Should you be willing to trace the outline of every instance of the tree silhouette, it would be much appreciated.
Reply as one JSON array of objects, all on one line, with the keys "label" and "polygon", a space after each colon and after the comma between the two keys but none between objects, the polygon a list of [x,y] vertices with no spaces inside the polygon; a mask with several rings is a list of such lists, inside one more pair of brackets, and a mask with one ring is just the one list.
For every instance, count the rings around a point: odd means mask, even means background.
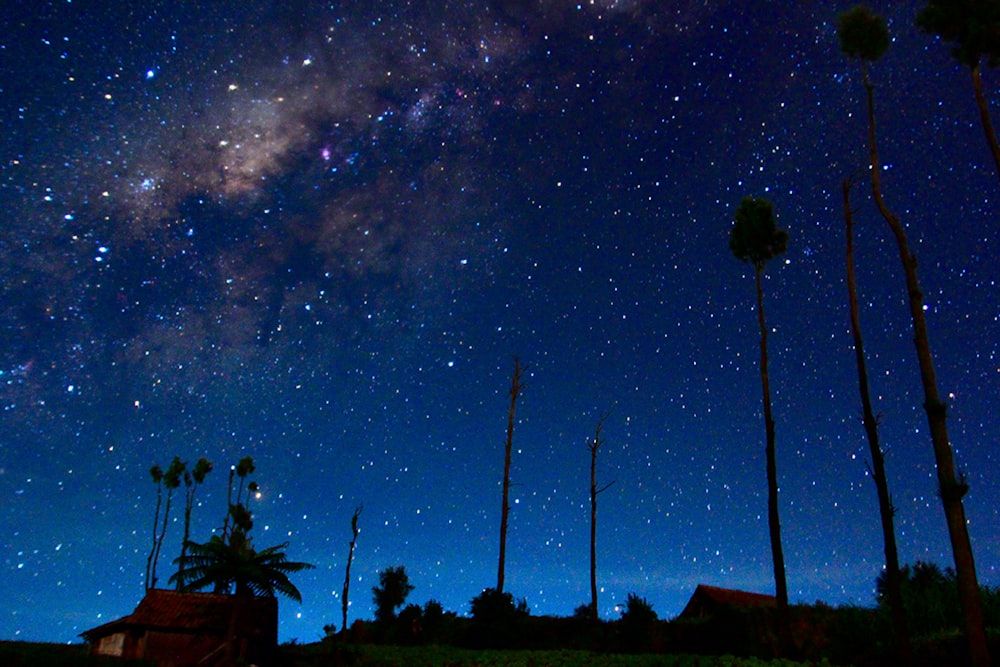
[{"label": "tree silhouette", "polygon": [[194,468],[189,471],[185,469],[183,475],[183,479],[185,486],[185,498],[184,531],[181,553],[181,563],[186,555],[187,545],[190,539],[190,523],[195,493],[198,487],[203,483],[206,476],[213,468],[212,463],[202,456],[196,463]]},{"label": "tree silhouette", "polygon": [[509,648],[515,646],[519,637],[523,621],[531,615],[525,599],[515,600],[511,593],[488,588],[470,601],[470,610],[472,618],[470,637],[472,645],[478,648]]},{"label": "tree silhouette", "polygon": [[[957,596],[956,573],[950,568],[943,570],[936,564],[917,560],[915,564],[902,567],[900,573],[900,587],[909,618],[913,619],[914,629],[919,634],[941,633],[953,628],[958,628],[963,622],[960,604]],[[876,591],[879,604],[885,604],[888,594],[888,584],[885,572],[881,572],[876,580]]]},{"label": "tree silhouette", "polygon": [[[157,485],[157,501],[153,526],[153,542],[150,554],[147,560],[146,582],[146,589],[155,588],[158,580],[156,573],[159,557],[168,524],[173,492],[180,486],[182,478],[186,471],[186,464],[175,456],[165,473],[159,465],[151,466],[150,473],[153,480]],[[158,527],[159,512],[162,501],[162,491],[165,487],[167,491],[162,522]]]},{"label": "tree silhouette", "polygon": [[[245,657],[238,648],[240,617],[247,597],[275,597],[276,593],[301,602],[301,594],[287,577],[291,573],[314,568],[308,563],[289,561],[285,553],[288,542],[257,551],[248,535],[253,525],[252,514],[247,505],[249,494],[258,490],[255,482],[245,483],[245,479],[254,469],[252,458],[245,457],[230,469],[227,510],[221,534],[212,536],[206,543],[198,543],[185,539],[181,553],[174,561],[178,569],[168,580],[180,591],[195,591],[211,588],[215,593],[234,595],[230,609],[223,664],[238,664]],[[170,489],[179,487],[182,478],[186,486],[185,538],[189,531],[189,520],[196,485],[200,485],[213,466],[203,457],[189,473],[185,463],[176,456],[166,474],[156,465],[150,471],[154,481],[168,487],[167,508],[164,518],[164,528],[170,501]],[[233,500],[233,482],[236,475],[240,478],[235,504]],[[155,554],[151,564],[155,570]],[[158,539],[162,543],[162,530]],[[243,495],[245,489],[247,493],[246,501]]]},{"label": "tree silhouette", "polygon": [[603,425],[608,415],[603,414],[597,424],[594,439],[588,441],[587,445],[591,455],[590,476],[590,502],[591,512],[590,547],[590,586],[591,592],[590,615],[593,620],[598,620],[598,602],[596,576],[596,532],[597,510],[597,495],[611,486],[612,482],[600,488],[597,487],[596,476],[596,463],[598,450],[603,443],[601,435]]},{"label": "tree silhouette", "polygon": [[354,511],[351,521],[352,538],[349,544],[349,550],[345,574],[342,599],[342,633],[347,631],[348,600],[350,581],[350,574],[357,538],[359,534],[358,518],[364,506],[358,506]]},{"label": "tree silhouette", "polygon": [[851,181],[846,178],[842,184],[842,191],[845,214],[846,242],[846,270],[851,328],[854,344],[862,409],[862,420],[868,441],[871,458],[871,471],[876,487],[882,528],[885,560],[885,597],[888,602],[898,656],[903,664],[912,664],[912,651],[905,609],[902,601],[900,571],[893,519],[895,512],[889,491],[883,452],[880,445],[878,422],[872,408],[860,320],[855,274],[853,228],[853,212],[850,201]]},{"label": "tree silhouette", "polygon": [[[251,456],[245,456],[239,460],[235,466],[231,466],[230,470],[227,497],[227,504],[228,508],[222,531],[223,542],[227,540],[230,533],[230,520],[234,522],[233,530],[241,530],[246,534],[252,527],[252,519],[248,507],[250,494],[258,491],[259,487],[255,481],[246,482],[246,478],[255,471],[255,465]],[[236,477],[240,478],[236,492],[236,499],[233,503],[234,481]],[[245,489],[247,493],[246,500],[243,495]]]},{"label": "tree silhouette", "polygon": [[991,69],[1000,63],[1000,0],[930,0],[927,5],[917,16],[916,23],[925,32],[953,44],[952,54],[955,59],[970,70],[975,98],[985,136],[996,166],[997,174],[1000,179],[1000,144],[990,117],[989,106],[983,91],[981,67],[984,58]]},{"label": "tree silhouette", "polygon": [[147,558],[145,581],[145,588],[148,590],[152,588],[153,566],[153,562],[156,551],[159,522],[159,514],[162,504],[163,472],[162,467],[155,463],[150,469],[149,473],[153,481],[157,486],[157,498],[152,526],[152,543],[150,552]]},{"label": "tree silhouette", "polygon": [[634,593],[628,593],[626,604],[621,610],[620,622],[624,644],[624,648],[629,651],[644,651],[650,648],[653,630],[658,620],[658,616],[651,605],[644,597],[640,597]]},{"label": "tree silhouette", "polygon": [[768,520],[780,627],[783,633],[786,628],[788,600],[778,507],[778,488],[775,451],[775,425],[772,414],[768,369],[767,333],[763,302],[762,276],[767,262],[787,250],[788,233],[776,227],[772,203],[762,198],[745,197],[736,212],[729,236],[729,247],[736,258],[750,264],[754,270],[756,289],[758,322],[760,334],[760,369],[766,437],[766,458],[768,493]]},{"label": "tree silhouette", "polygon": [[882,194],[874,108],[874,86],[869,78],[868,65],[882,56],[888,48],[889,35],[883,19],[864,6],[859,6],[840,15],[838,32],[842,49],[847,55],[860,61],[867,101],[868,141],[873,194],[878,210],[887,223],[896,241],[905,277],[919,368],[925,399],[924,403],[935,457],[939,487],[956,567],[959,594],[965,619],[965,627],[973,664],[978,666],[990,664],[975,566],[962,499],[968,489],[966,483],[956,477],[954,461],[946,424],[946,404],[940,399],[924,313],[923,298],[917,274],[917,262],[909,247],[905,230],[897,215],[888,208]]},{"label": "tree silhouette", "polygon": [[498,563],[497,592],[503,593],[505,574],[506,538],[508,525],[510,476],[511,457],[516,404],[518,398],[523,388],[521,381],[523,370],[517,357],[514,357],[514,369],[509,393],[511,400],[509,407],[502,488],[502,504]]},{"label": "tree silhouette", "polygon": [[277,593],[301,603],[301,594],[288,578],[288,574],[313,568],[312,564],[289,561],[284,551],[288,546],[287,542],[258,551],[254,549],[246,533],[238,529],[233,531],[228,542],[222,540],[220,536],[214,535],[204,544],[189,542],[187,555],[174,561],[179,565],[179,571],[169,579],[183,591],[196,591],[211,588],[215,593],[262,597],[274,597]]},{"label": "tree silhouette", "polygon": [[405,571],[405,566],[385,568],[379,575],[379,586],[372,588],[376,620],[384,622],[393,620],[395,616],[395,610],[404,604],[406,598],[414,588],[409,582],[408,576]]},{"label": "tree silhouette", "polygon": [[210,588],[217,594],[235,594],[231,608],[225,647],[225,665],[239,665],[236,646],[242,608],[246,605],[239,599],[250,597],[275,597],[276,592],[301,603],[301,594],[288,578],[288,574],[314,568],[310,563],[288,561],[284,549],[288,547],[288,542],[259,551],[253,548],[245,532],[236,526],[227,541],[215,534],[204,544],[188,542],[186,555],[175,560],[179,570],[169,579],[181,591],[196,591]]}]

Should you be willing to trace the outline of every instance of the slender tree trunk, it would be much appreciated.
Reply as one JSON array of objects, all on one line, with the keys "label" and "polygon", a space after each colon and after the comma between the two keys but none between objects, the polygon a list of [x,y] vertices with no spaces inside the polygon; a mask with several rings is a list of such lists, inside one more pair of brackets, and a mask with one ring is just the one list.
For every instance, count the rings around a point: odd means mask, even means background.
[{"label": "slender tree trunk", "polygon": [[590,504],[591,514],[590,537],[590,563],[591,615],[594,621],[598,619],[598,595],[596,579],[596,538],[597,504],[596,465],[597,451],[601,443],[600,436],[601,425],[599,422],[595,436],[589,447],[591,454],[590,479]]},{"label": "slender tree trunk", "polygon": [[502,491],[502,504],[499,553],[498,563],[497,592],[503,593],[505,572],[506,536],[508,523],[509,505],[510,470],[511,462],[512,442],[515,419],[516,401],[523,387],[520,382],[522,371],[518,358],[516,356],[514,360],[515,366],[509,392],[511,400],[509,409]]},{"label": "slender tree trunk", "polygon": [[907,621],[901,593],[901,579],[894,528],[894,509],[889,491],[883,455],[879,440],[878,421],[872,409],[860,321],[856,284],[853,236],[853,213],[850,202],[851,181],[845,179],[842,184],[846,227],[846,268],[851,326],[854,343],[859,382],[859,388],[863,411],[863,423],[866,433],[872,461],[872,473],[876,487],[883,535],[888,599],[894,631],[894,637],[899,658],[904,665],[912,664],[913,658]]},{"label": "slender tree trunk", "polygon": [[159,515],[162,499],[162,485],[158,485],[157,492],[157,501],[154,516],[152,535],[152,545],[150,553],[147,559],[146,570],[145,585],[146,591],[155,587],[153,562],[157,552],[158,536]]},{"label": "slender tree trunk", "polygon": [[350,574],[354,551],[359,533],[358,522],[358,518],[362,508],[356,508],[351,520],[352,534],[352,539],[349,545],[349,551],[346,568],[342,599],[342,633],[346,633],[347,625],[348,608],[349,604],[348,600],[350,580]]},{"label": "slender tree trunk", "polygon": [[167,497],[164,509],[164,515],[162,524],[155,548],[155,552],[152,563],[151,584],[151,588],[155,588],[158,580],[156,575],[156,571],[159,557],[167,526],[171,504],[173,489],[168,489]]},{"label": "slender tree trunk", "polygon": [[878,209],[890,228],[896,240],[900,258],[904,271],[914,334],[914,340],[925,398],[924,406],[928,421],[936,463],[938,483],[954,557],[959,597],[963,612],[972,663],[978,667],[988,665],[990,661],[986,637],[978,582],[962,499],[968,489],[964,480],[957,479],[946,423],[946,406],[939,395],[923,307],[923,298],[917,275],[917,261],[910,251],[905,231],[899,219],[885,204],[881,193],[880,170],[876,141],[873,86],[869,79],[866,66],[862,63],[868,105],[869,144],[873,192]]},{"label": "slender tree trunk", "polygon": [[1000,177],[1000,147],[994,127],[991,120],[988,103],[984,95],[981,76],[981,67],[977,64],[971,71],[976,101],[985,135],[993,157],[997,171],[998,177]]},{"label": "slender tree trunk", "polygon": [[179,561],[177,582],[176,589],[180,591],[183,585],[183,578],[181,575],[184,569],[184,565],[187,547],[190,537],[190,523],[193,505],[195,486],[190,486],[185,488],[185,501],[184,532]]},{"label": "slender tree trunk", "polygon": [[176,590],[181,591],[183,584],[183,579],[182,574],[184,569],[184,565],[188,542],[190,537],[190,522],[191,508],[189,504],[185,509],[185,521],[184,536],[183,536],[178,568],[178,575],[177,579]]},{"label": "slender tree trunk", "polygon": [[767,331],[764,314],[762,281],[763,265],[755,264],[755,275],[756,283],[761,362],[760,367],[766,435],[766,457],[768,492],[768,518],[778,612],[779,634],[783,643],[787,636],[788,597],[783,552],[780,531],[775,445],[775,424],[773,420],[769,384],[767,344]]},{"label": "slender tree trunk", "polygon": [[601,435],[603,424],[608,416],[607,412],[599,420],[596,429],[594,439],[587,444],[591,454],[590,479],[590,496],[591,516],[590,539],[590,577],[591,599],[590,610],[593,621],[597,621],[599,617],[598,608],[598,593],[596,579],[596,554],[597,496],[615,482],[611,482],[600,488],[597,487],[596,478],[596,463],[598,450],[603,443]]},{"label": "slender tree trunk", "polygon": [[229,473],[229,477],[227,493],[227,509],[222,530],[222,539],[224,543],[228,543],[229,539],[229,524],[233,508],[232,498],[233,482],[235,473],[235,469],[231,467]]}]

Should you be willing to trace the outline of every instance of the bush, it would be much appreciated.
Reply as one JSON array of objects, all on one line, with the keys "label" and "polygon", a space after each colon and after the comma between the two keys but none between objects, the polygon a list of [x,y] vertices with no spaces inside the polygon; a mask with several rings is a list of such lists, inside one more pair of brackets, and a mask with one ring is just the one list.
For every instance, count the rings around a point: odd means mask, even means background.
[{"label": "bush", "polygon": [[470,645],[477,648],[509,648],[517,645],[517,634],[523,620],[530,615],[526,601],[522,599],[516,602],[510,592],[500,592],[495,589],[487,588],[470,602],[472,619],[468,640]]},{"label": "bush", "polygon": [[658,617],[651,604],[646,599],[629,592],[626,604],[619,621],[620,635],[622,643],[622,650],[629,652],[643,652],[651,650],[654,644],[654,630],[658,624]]}]

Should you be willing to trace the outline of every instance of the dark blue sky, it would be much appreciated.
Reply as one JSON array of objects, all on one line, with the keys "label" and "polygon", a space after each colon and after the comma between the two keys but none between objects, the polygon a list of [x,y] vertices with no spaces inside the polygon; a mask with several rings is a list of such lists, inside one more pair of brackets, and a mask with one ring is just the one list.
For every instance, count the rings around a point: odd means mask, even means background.
[{"label": "dark blue sky", "polygon": [[[783,529],[790,598],[871,605],[882,556],[874,486],[869,478],[846,305],[841,179],[865,172],[863,93],[857,67],[840,55],[834,22],[852,3],[553,1],[543,2],[367,3],[249,2],[232,9],[213,3],[27,2],[0,19],[0,258],[0,547],[5,603],[0,638],[62,641],[131,611],[141,597],[155,497],[149,466],[205,456],[217,465],[198,495],[193,538],[205,541],[224,515],[226,468],[247,454],[257,461],[256,546],[289,542],[289,556],[318,566],[295,577],[304,603],[281,602],[280,637],[312,641],[338,619],[351,513],[362,504],[350,618],[372,618],[371,589],[386,566],[406,565],[418,604],[433,598],[460,614],[483,588],[495,585],[507,395],[515,354],[528,368],[516,426],[506,587],[539,614],[567,615],[588,600],[589,458],[586,441],[607,411],[598,480],[615,484],[599,497],[598,574],[602,617],[635,591],[663,618],[678,614],[697,583],[772,592],[753,275],[730,254],[726,239],[735,208],[745,195],[768,197],[790,236],[788,254],[769,264],[765,283]],[[978,122],[968,73],[951,62],[947,48],[912,27],[920,2],[884,5],[895,41],[874,69],[885,196],[907,225],[920,268],[941,390],[949,399],[951,440],[971,488],[966,508],[981,581],[1000,585],[996,443],[1000,299],[994,260],[1000,190]],[[862,323],[895,504],[901,560],[951,564],[896,248],[862,181],[855,193]],[[176,512],[159,568],[165,580],[183,532]],[[984,72],[989,94],[996,100],[996,72]]]}]

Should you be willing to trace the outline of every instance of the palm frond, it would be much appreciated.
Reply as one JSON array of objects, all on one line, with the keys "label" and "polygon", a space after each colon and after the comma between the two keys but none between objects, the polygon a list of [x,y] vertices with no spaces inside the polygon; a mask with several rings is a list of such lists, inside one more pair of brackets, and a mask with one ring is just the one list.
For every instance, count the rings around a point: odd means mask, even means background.
[{"label": "palm frond", "polygon": [[287,542],[257,551],[252,548],[247,540],[231,539],[228,544],[218,536],[213,536],[208,542],[201,544],[188,542],[186,555],[174,560],[180,570],[169,579],[171,583],[178,584],[181,590],[194,591],[212,588],[217,592],[244,591],[259,597],[273,597],[278,593],[291,599],[301,602],[301,594],[288,578],[287,574],[313,568],[309,563],[289,561],[284,551],[288,546]]}]

